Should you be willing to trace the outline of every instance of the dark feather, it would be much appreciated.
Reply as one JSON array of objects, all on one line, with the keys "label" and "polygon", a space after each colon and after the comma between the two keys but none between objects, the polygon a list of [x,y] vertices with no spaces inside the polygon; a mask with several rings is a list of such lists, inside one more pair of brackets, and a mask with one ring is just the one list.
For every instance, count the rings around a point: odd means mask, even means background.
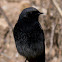
[{"label": "dark feather", "polygon": [[15,26],[13,32],[15,40],[16,47],[20,55],[24,56],[24,58],[25,56],[28,61],[29,59],[29,62],[45,62],[45,46],[44,42],[45,38],[44,37],[44,33],[38,21],[38,16],[41,15],[37,13],[40,13],[38,10],[32,7],[28,8],[27,8],[23,10],[19,17],[18,21]]}]

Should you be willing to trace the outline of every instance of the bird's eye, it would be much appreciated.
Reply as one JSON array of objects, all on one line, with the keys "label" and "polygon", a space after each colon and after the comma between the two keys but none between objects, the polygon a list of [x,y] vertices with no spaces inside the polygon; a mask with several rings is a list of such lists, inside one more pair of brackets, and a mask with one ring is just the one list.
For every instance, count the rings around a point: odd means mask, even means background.
[{"label": "bird's eye", "polygon": [[31,12],[34,14],[36,14],[36,11]]}]

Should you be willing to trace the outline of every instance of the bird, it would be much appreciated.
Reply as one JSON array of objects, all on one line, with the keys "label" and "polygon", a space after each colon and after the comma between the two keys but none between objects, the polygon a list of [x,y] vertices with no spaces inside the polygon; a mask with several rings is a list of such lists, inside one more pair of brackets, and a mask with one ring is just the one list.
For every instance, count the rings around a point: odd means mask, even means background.
[{"label": "bird", "polygon": [[30,62],[45,62],[45,39],[44,32],[39,22],[39,15],[42,14],[44,13],[42,13],[35,8],[33,7],[27,7],[29,8],[25,8],[21,13],[19,16],[19,18],[16,24],[15,25],[14,30],[13,28],[13,33],[15,41],[16,46],[18,53],[26,58],[26,60],[28,60]]}]

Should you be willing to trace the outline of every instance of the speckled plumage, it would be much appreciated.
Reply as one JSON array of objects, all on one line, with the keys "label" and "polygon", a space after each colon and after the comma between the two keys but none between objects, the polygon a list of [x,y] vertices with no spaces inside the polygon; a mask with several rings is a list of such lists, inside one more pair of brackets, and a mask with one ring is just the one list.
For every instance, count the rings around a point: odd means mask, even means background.
[{"label": "speckled plumage", "polygon": [[26,57],[27,60],[29,60],[29,62],[45,62],[45,51],[44,38],[44,34],[42,29],[38,21],[38,17],[40,14],[40,12],[36,9],[32,7],[28,8],[27,8],[23,10],[19,17],[18,21],[15,26],[13,32],[15,40],[16,47],[18,51],[20,54],[21,55],[25,57]]}]

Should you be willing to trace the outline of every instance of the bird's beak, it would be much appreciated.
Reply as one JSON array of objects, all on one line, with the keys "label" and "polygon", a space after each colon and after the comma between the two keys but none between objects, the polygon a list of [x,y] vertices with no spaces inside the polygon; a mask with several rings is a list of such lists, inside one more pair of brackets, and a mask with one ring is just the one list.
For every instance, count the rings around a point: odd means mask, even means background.
[{"label": "bird's beak", "polygon": [[39,14],[45,14],[40,12],[37,14],[41,15]]},{"label": "bird's beak", "polygon": [[43,14],[45,13],[41,13],[39,14]]}]

